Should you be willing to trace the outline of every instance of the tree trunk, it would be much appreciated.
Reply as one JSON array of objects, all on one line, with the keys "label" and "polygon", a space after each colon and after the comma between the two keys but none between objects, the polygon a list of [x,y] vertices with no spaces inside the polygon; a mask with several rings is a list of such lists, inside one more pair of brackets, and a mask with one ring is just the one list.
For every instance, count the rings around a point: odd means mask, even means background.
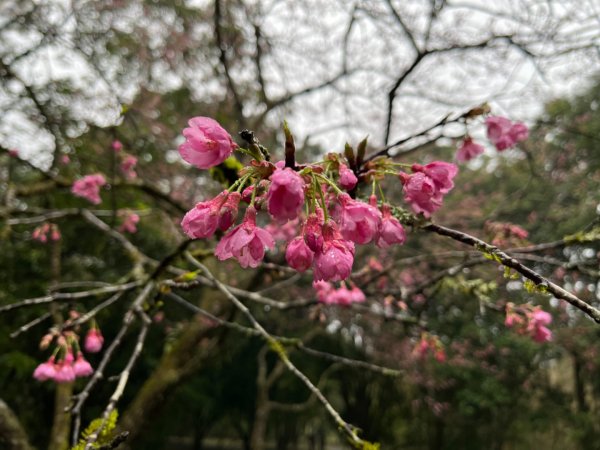
[{"label": "tree trunk", "polygon": [[33,450],[28,441],[27,436],[20,423],[17,417],[4,401],[0,398],[0,448],[8,450]]}]

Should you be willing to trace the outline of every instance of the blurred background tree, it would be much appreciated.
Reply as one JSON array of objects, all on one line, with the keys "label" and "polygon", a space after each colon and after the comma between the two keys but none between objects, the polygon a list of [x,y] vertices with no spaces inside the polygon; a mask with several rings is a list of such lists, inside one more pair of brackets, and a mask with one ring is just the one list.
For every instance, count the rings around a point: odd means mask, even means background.
[{"label": "blurred background tree", "polygon": [[[526,248],[517,256],[595,305],[598,282],[599,84],[587,80],[598,68],[597,2],[486,2],[294,1],[108,1],[78,2],[4,1],[0,26],[0,142],[4,150],[17,148],[23,160],[1,155],[2,234],[0,305],[45,295],[50,288],[83,282],[117,283],[134,278],[139,266],[113,237],[100,232],[75,211],[84,204],[67,191],[78,175],[103,171],[110,181],[98,214],[113,229],[120,226],[117,210],[130,207],[140,213],[139,232],[129,239],[149,257],[161,261],[183,241],[177,222],[191,205],[218,192],[228,169],[222,166],[209,177],[182,164],[175,149],[187,118],[199,115],[214,117],[232,132],[249,127],[280,159],[282,152],[281,120],[287,118],[297,136],[299,159],[343,148],[344,139],[356,140],[370,133],[373,149],[426,129],[444,116],[487,101],[512,117],[536,118],[531,138],[520,149],[499,155],[486,154],[461,171],[456,188],[435,220],[493,241],[496,237],[490,222],[521,225],[529,234],[526,240],[502,236],[500,247]],[[345,310],[316,304],[282,311],[259,304],[252,311],[273,334],[299,337],[314,349],[396,369],[379,373],[290,351],[297,364],[327,395],[343,417],[384,448],[449,449],[597,448],[599,394],[597,327],[578,312],[525,289],[521,281],[508,279],[497,267],[453,243],[415,231],[404,246],[384,255],[362,254],[355,279],[368,294],[368,304]],[[128,448],[334,448],[343,444],[321,406],[258,340],[215,328],[164,295],[149,309],[156,320],[120,405],[120,429],[129,431]],[[87,304],[56,302],[44,322],[23,334],[17,329],[49,311],[44,305],[0,314],[0,395],[19,420],[32,446],[60,450],[70,446],[73,418],[62,412],[72,397],[71,388],[33,382],[30,375],[46,353],[36,349],[46,327],[61,321],[68,308],[90,309]],[[230,283],[284,301],[310,296],[310,277],[292,277],[279,267],[245,271],[206,259],[214,273]],[[553,313],[554,343],[541,346],[503,326],[508,301],[518,304],[534,301]],[[454,141],[465,129],[448,125],[400,145],[400,162],[454,158]],[[81,414],[83,427],[100,415],[115,385],[111,378],[127,363],[136,339],[131,332],[105,371],[107,378],[92,394]],[[204,288],[180,294],[192,303],[231,321],[239,317],[216,290]],[[26,221],[55,210],[73,211],[57,219],[63,239],[47,246],[30,239],[37,222]],[[96,317],[108,342],[116,336],[131,292]],[[111,143],[118,138],[126,152],[139,157],[137,181],[123,180]],[[445,362],[414,353],[423,332],[439,338],[445,349]],[[556,243],[535,252],[525,251],[531,243]],[[368,265],[374,255],[384,264],[381,272]],[[19,448],[0,433],[0,445]],[[194,249],[210,253],[210,243],[199,243]],[[282,252],[274,254],[271,263],[283,263]],[[540,104],[560,92],[569,96]]]}]

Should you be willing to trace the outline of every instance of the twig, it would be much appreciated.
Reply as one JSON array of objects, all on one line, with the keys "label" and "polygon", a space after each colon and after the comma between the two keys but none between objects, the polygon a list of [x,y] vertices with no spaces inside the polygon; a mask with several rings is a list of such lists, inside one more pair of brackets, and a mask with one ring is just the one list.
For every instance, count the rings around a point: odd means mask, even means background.
[{"label": "twig", "polygon": [[88,297],[97,296],[110,293],[128,291],[138,286],[143,282],[139,281],[135,281],[124,284],[114,285],[85,291],[70,293],[56,292],[45,296],[25,300],[0,307],[0,313],[27,306],[49,303],[59,300],[75,300]]},{"label": "twig", "polygon": [[584,312],[598,323],[600,323],[600,310],[587,303],[558,285],[549,280],[496,247],[463,232],[432,223],[422,227],[427,231],[433,232],[440,235],[449,237],[464,244],[474,247],[481,252],[505,266],[513,269],[546,291],[554,295],[556,298],[564,300]]},{"label": "twig", "polygon": [[142,327],[140,331],[133,351],[127,364],[119,376],[117,385],[102,415],[102,422],[87,439],[86,442],[85,450],[93,449],[93,445],[97,440],[101,432],[104,428],[111,413],[115,408],[118,401],[119,401],[123,394],[133,367],[135,363],[140,355],[143,348],[149,326],[151,322],[149,318],[141,310],[137,312],[142,318]]}]

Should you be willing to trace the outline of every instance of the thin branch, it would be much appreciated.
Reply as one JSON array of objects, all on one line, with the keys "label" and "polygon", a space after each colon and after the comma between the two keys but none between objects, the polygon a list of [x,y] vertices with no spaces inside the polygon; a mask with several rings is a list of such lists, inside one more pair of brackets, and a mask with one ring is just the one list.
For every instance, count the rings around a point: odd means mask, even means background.
[{"label": "thin branch", "polygon": [[269,334],[255,318],[247,307],[221,283],[214,277],[207,267],[198,261],[196,261],[196,266],[201,269],[205,276],[215,283],[216,287],[237,307],[252,325],[253,328],[259,332],[261,336],[275,352],[291,373],[295,375],[319,400],[336,423],[344,432],[352,444],[358,446],[363,446],[367,444],[364,440],[359,437],[355,428],[346,422],[333,407],[319,389],[311,382],[309,378],[292,363],[284,349],[278,340]]},{"label": "thin branch", "polygon": [[59,300],[74,300],[116,292],[122,292],[133,289],[141,284],[140,280],[129,283],[109,286],[90,290],[71,293],[57,292],[44,296],[25,300],[0,307],[0,313],[27,306],[50,303]]},{"label": "thin branch", "polygon": [[513,269],[531,281],[543,291],[547,291],[559,299],[564,300],[585,313],[595,321],[600,324],[600,310],[587,303],[558,285],[549,280],[496,247],[466,233],[431,223],[423,227],[424,230],[452,238],[457,241],[473,247],[481,252],[505,266]]}]

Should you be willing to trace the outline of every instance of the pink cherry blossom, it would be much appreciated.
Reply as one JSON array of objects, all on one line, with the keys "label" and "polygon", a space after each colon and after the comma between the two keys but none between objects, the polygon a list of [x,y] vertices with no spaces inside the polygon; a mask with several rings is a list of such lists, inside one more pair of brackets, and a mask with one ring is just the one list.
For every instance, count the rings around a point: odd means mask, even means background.
[{"label": "pink cherry blossom", "polygon": [[314,258],[314,253],[307,245],[303,237],[296,237],[288,244],[285,255],[288,265],[299,272],[304,272],[311,266]]},{"label": "pink cherry blossom", "polygon": [[408,202],[416,213],[421,213],[429,219],[430,215],[442,206],[443,196],[436,188],[432,179],[420,171],[411,175],[400,172],[400,178],[404,185],[403,188],[405,202]]},{"label": "pink cherry blossom", "polygon": [[182,220],[181,225],[185,233],[192,239],[197,239],[208,238],[214,234],[219,224],[219,215],[221,208],[226,201],[228,195],[227,191],[223,191],[214,198],[208,201],[198,203],[192,210],[188,211]]},{"label": "pink cherry blossom", "polygon": [[63,154],[60,159],[60,163],[64,165],[66,165],[70,163],[70,159],[69,155],[65,154]]},{"label": "pink cherry blossom", "polygon": [[413,172],[421,172],[428,176],[432,180],[437,191],[442,194],[447,194],[454,186],[453,179],[458,172],[458,167],[454,164],[441,161],[435,161],[424,166],[417,164],[413,164],[412,168]]},{"label": "pink cherry blossom", "polygon": [[382,209],[382,216],[383,216],[380,227],[376,244],[381,248],[387,248],[394,244],[402,245],[406,239],[406,233],[403,227],[397,219],[391,215],[390,205],[384,205]]},{"label": "pink cherry blossom", "polygon": [[275,244],[273,237],[265,230],[256,226],[256,210],[251,206],[246,210],[246,215],[242,223],[234,228],[226,235],[221,240],[216,247],[215,254],[219,260],[225,260],[233,257],[237,259],[243,268],[252,267],[257,267],[264,257],[265,252],[265,248],[273,248]]},{"label": "pink cherry blossom", "polygon": [[125,155],[120,165],[120,169],[124,176],[128,180],[134,180],[137,176],[135,170],[138,160],[135,156],[131,155]]},{"label": "pink cherry blossom", "polygon": [[137,232],[137,228],[136,226],[140,219],[139,215],[135,213],[129,211],[129,212],[126,211],[120,215],[124,218],[122,225],[120,225],[119,230],[122,232],[127,232],[132,234]]},{"label": "pink cherry blossom", "polygon": [[106,184],[106,180],[102,174],[99,173],[87,175],[80,179],[75,181],[72,186],[71,191],[74,195],[87,199],[91,203],[96,205],[101,203],[100,188]]},{"label": "pink cherry blossom", "polygon": [[524,124],[520,122],[513,123],[507,118],[496,116],[486,118],[487,132],[488,137],[498,150],[501,151],[513,147],[516,143],[527,139],[529,132],[528,127]]},{"label": "pink cherry blossom", "polygon": [[218,122],[208,117],[194,117],[187,122],[189,126],[182,131],[187,141],[180,145],[178,150],[183,159],[189,163],[201,169],[207,169],[222,163],[226,159],[230,156],[233,151],[237,146],[233,141],[229,133],[220,126]]},{"label": "pink cherry blossom", "polygon": [[354,259],[355,248],[353,241],[343,240],[334,222],[330,221],[323,226],[323,236],[324,240],[322,249],[316,252],[313,267],[313,275],[315,281],[323,280],[328,281],[342,281],[350,276]]},{"label": "pink cherry blossom", "polygon": [[327,303],[331,304],[335,304],[343,306],[349,306],[353,303],[359,303],[364,302],[366,298],[363,292],[359,288],[355,286],[351,289],[349,289],[344,285],[329,294]]},{"label": "pink cherry blossom", "polygon": [[509,135],[515,143],[524,141],[528,138],[529,134],[529,129],[524,123],[520,122],[515,122],[511,127],[509,131]]},{"label": "pink cherry blossom", "polygon": [[358,181],[357,177],[352,170],[348,168],[348,166],[344,164],[340,164],[339,169],[339,180],[340,186],[344,189],[348,191],[352,190],[356,185]]},{"label": "pink cherry blossom", "polygon": [[338,197],[341,206],[340,221],[340,229],[342,236],[346,239],[358,244],[366,244],[377,238],[382,216],[380,211],[375,207],[366,203],[352,199],[349,195],[344,193]]},{"label": "pink cherry blossom", "polygon": [[97,353],[101,350],[103,345],[104,339],[100,331],[96,328],[91,328],[88,332],[85,338],[84,349],[85,347],[86,352],[91,353]]},{"label": "pink cherry blossom", "polygon": [[271,183],[267,195],[268,211],[275,220],[283,221],[296,218],[302,209],[304,202],[304,181],[301,175],[290,168],[281,169],[277,168],[270,177]]},{"label": "pink cherry blossom", "polygon": [[37,366],[33,374],[34,378],[39,381],[45,381],[50,379],[54,379],[57,370],[54,361],[54,357],[51,357],[47,362],[42,363]]},{"label": "pink cherry blossom", "polygon": [[466,162],[476,157],[484,152],[484,147],[476,143],[468,136],[463,142],[457,152],[456,157],[456,161],[460,163]]},{"label": "pink cherry blossom", "polygon": [[56,364],[56,373],[54,377],[54,381],[58,383],[66,383],[71,382],[75,380],[75,372],[72,364],[67,362],[63,360]]},{"label": "pink cherry blossom", "polygon": [[119,153],[122,149],[123,148],[123,144],[118,140],[114,140],[111,145],[112,148],[115,153]]},{"label": "pink cherry blossom", "polygon": [[82,353],[80,351],[76,360],[73,365],[73,369],[76,377],[87,377],[93,373],[93,369],[88,361],[84,358]]}]

